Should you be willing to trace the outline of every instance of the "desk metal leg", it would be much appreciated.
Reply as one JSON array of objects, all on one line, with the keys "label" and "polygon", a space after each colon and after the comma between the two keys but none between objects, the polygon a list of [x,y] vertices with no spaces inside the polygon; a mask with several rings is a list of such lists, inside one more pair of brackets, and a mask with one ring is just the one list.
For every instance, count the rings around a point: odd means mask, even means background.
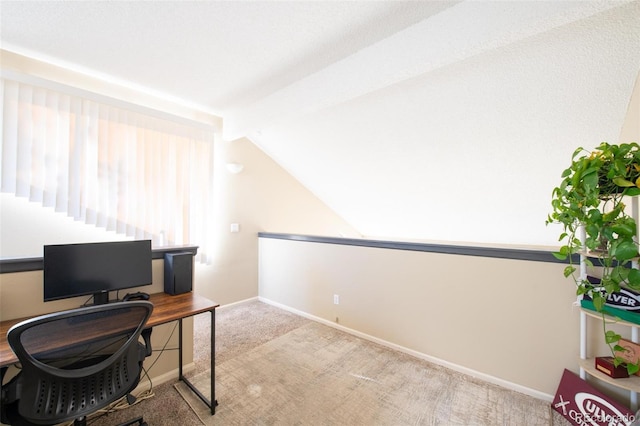
[{"label": "desk metal leg", "polygon": [[211,315],[210,320],[211,324],[210,339],[210,357],[211,381],[210,385],[211,393],[211,398],[212,404],[210,404],[211,414],[214,415],[215,413],[215,408],[218,404],[217,400],[215,397],[215,324],[216,326],[215,317],[215,309],[210,311]]},{"label": "desk metal leg", "polygon": [[184,380],[185,378],[183,375],[183,322],[181,317],[178,321],[179,325],[179,349],[178,353],[179,357],[179,380]]},{"label": "desk metal leg", "polygon": [[210,355],[211,381],[210,385],[211,395],[211,399],[209,399],[188,380],[183,374],[183,355],[182,351],[183,339],[183,328],[182,319],[179,319],[179,380],[183,381],[188,386],[211,410],[211,414],[215,415],[215,408],[218,404],[215,398],[215,309],[210,311],[211,315],[211,345],[210,349],[211,353]]}]

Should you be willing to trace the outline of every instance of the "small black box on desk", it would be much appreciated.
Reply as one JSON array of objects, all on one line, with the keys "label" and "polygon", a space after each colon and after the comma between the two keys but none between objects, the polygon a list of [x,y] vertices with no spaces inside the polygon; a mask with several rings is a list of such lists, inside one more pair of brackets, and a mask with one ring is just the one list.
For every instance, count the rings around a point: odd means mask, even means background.
[{"label": "small black box on desk", "polygon": [[164,253],[164,292],[173,295],[185,293],[192,291],[193,268],[193,254],[190,252],[177,252],[173,253]]}]

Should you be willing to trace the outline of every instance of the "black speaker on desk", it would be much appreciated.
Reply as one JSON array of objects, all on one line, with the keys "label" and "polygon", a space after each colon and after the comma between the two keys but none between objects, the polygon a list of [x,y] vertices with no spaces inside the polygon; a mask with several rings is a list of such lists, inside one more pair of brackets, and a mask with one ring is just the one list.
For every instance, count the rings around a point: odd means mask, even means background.
[{"label": "black speaker on desk", "polygon": [[185,293],[192,291],[193,268],[193,254],[190,252],[178,252],[174,253],[165,253],[164,258],[164,292],[173,295]]}]

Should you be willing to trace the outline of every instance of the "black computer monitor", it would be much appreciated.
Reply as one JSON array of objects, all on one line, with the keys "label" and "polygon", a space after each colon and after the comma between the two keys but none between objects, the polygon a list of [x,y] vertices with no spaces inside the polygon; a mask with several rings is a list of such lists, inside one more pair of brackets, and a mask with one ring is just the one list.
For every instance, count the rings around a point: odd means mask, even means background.
[{"label": "black computer monitor", "polygon": [[95,304],[109,303],[109,291],[125,289],[152,284],[152,253],[150,240],[73,244],[51,245],[44,245],[44,302],[48,301],[93,294]]}]

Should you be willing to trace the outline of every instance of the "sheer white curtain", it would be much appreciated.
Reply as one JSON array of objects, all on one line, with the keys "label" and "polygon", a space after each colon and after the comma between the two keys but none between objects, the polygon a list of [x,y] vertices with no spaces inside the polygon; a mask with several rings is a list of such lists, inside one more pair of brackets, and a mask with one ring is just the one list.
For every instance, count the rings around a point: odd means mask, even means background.
[{"label": "sheer white curtain", "polygon": [[211,252],[211,230],[208,226],[207,214],[211,211],[213,164],[213,127],[190,125],[95,101],[79,96],[2,78],[0,88],[2,100],[0,115],[2,134],[0,158],[0,190],[37,202],[84,222],[137,239],[152,239],[155,246],[189,244],[199,245],[198,259],[206,262]]}]

